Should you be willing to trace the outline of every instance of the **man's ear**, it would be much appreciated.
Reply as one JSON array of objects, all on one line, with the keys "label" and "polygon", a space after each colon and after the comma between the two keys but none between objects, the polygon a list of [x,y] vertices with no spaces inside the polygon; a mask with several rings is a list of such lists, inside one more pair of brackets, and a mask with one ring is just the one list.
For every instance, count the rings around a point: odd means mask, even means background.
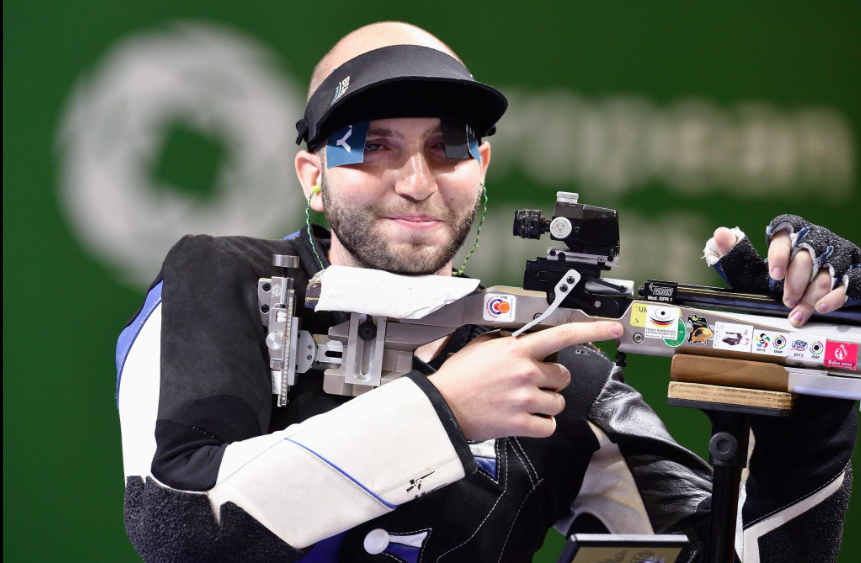
[{"label": "man's ear", "polygon": [[[322,182],[322,176],[323,164],[321,155],[306,150],[302,150],[297,153],[295,160],[296,173],[302,187],[306,201],[311,197],[314,186],[320,186]],[[322,197],[318,190],[311,201],[311,208],[316,211],[320,212],[324,212]]]},{"label": "man's ear", "polygon": [[491,146],[489,142],[483,141],[479,147],[479,153],[481,157],[480,169],[481,173],[481,183],[486,185],[486,176],[487,170],[489,166],[491,158]]}]

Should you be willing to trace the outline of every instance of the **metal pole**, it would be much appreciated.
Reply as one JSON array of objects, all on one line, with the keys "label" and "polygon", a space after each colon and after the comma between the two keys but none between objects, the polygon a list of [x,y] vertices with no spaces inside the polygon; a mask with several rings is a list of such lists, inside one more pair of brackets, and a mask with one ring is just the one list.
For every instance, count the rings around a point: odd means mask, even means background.
[{"label": "metal pole", "polygon": [[707,559],[708,563],[734,563],[734,546],[736,523],[737,507],[739,495],[739,487],[742,468],[715,466],[714,471],[711,512],[708,543]]},{"label": "metal pole", "polygon": [[735,563],[734,547],[741,473],[747,462],[749,431],[752,415],[740,413],[702,409],[712,421],[712,437],[709,444],[710,461],[714,468],[710,522],[707,553],[707,563]]}]

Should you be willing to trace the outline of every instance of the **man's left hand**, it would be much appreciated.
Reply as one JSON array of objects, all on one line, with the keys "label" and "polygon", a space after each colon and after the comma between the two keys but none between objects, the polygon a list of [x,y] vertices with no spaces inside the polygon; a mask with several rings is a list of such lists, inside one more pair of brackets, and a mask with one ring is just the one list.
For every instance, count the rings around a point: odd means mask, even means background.
[{"label": "man's left hand", "polygon": [[[737,229],[719,228],[715,230],[712,249],[717,251],[717,258],[722,258],[735,248],[741,234],[744,248],[736,249],[736,253],[747,260],[740,261],[735,258],[718,271],[737,290],[766,289],[753,287],[737,287],[739,281],[748,286],[758,277],[767,275],[772,281],[768,284],[773,290],[781,291],[784,304],[792,310],[787,317],[793,326],[800,327],[816,312],[822,314],[839,309],[847,302],[847,289],[851,302],[861,280],[861,252],[857,246],[823,228],[808,223],[798,216],[784,215],[773,220],[767,232],[769,243],[767,261],[761,262],[746,237]],[[744,267],[745,273],[739,273],[740,266]]]},{"label": "man's left hand", "polygon": [[[831,290],[832,280],[828,269],[820,269],[816,275],[812,275],[813,261],[810,254],[807,250],[798,251],[791,261],[790,258],[792,245],[788,231],[782,231],[774,236],[768,249],[769,276],[776,281],[784,281],[783,290],[783,303],[792,310],[787,318],[794,327],[800,327],[812,316],[813,312],[826,313],[840,308],[846,301],[846,289],[843,285]],[[715,243],[721,256],[725,255],[737,242],[737,237],[729,228],[721,227],[714,232]]]}]

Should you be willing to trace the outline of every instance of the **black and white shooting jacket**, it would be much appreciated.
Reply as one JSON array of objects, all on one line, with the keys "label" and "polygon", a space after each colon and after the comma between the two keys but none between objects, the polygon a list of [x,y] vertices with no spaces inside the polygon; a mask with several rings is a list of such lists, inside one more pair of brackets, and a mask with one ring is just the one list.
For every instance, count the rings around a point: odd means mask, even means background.
[{"label": "black and white shooting jacket", "polygon": [[[130,540],[146,562],[246,562],[528,562],[552,526],[561,532],[686,533],[692,543],[680,561],[703,561],[710,506],[711,472],[709,465],[674,441],[659,418],[607,357],[590,344],[562,350],[559,359],[573,374],[554,435],[545,439],[509,437],[475,444],[466,440],[446,402],[426,377],[484,329],[463,326],[430,365],[414,358],[414,370],[403,378],[352,399],[323,393],[321,372],[301,373],[285,408],[276,407],[257,299],[257,279],[272,276],[272,254],[299,255],[303,270],[295,281],[300,304],[309,278],[318,270],[305,229],[284,240],[199,236],[185,237],[171,250],[142,307],[123,332],[117,348],[118,394],[125,477],[125,524]],[[742,563],[836,561],[851,484],[850,460],[856,437],[857,418],[852,402],[801,396],[798,410],[790,419],[756,421],[752,428],[754,445],[742,491],[736,551]],[[322,334],[347,316],[299,308],[303,329]],[[326,248],[328,232],[315,228],[318,247]]]}]

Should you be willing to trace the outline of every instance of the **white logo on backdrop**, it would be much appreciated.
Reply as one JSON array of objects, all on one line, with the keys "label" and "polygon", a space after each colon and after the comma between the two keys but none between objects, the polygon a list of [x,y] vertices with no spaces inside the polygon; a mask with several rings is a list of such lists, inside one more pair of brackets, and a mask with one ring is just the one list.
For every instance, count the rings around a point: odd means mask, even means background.
[{"label": "white logo on backdrop", "polygon": [[[192,23],[130,37],[111,50],[94,70],[80,79],[65,110],[59,140],[61,200],[77,234],[87,248],[114,268],[124,281],[136,287],[146,286],[155,277],[169,248],[185,234],[280,236],[297,226],[304,207],[291,159],[296,150],[294,125],[304,106],[294,87],[276,66],[275,54],[249,37],[228,28]],[[213,197],[204,200],[169,186],[154,186],[151,170],[173,126],[178,122],[207,136],[223,140],[227,154],[219,162]]]}]

